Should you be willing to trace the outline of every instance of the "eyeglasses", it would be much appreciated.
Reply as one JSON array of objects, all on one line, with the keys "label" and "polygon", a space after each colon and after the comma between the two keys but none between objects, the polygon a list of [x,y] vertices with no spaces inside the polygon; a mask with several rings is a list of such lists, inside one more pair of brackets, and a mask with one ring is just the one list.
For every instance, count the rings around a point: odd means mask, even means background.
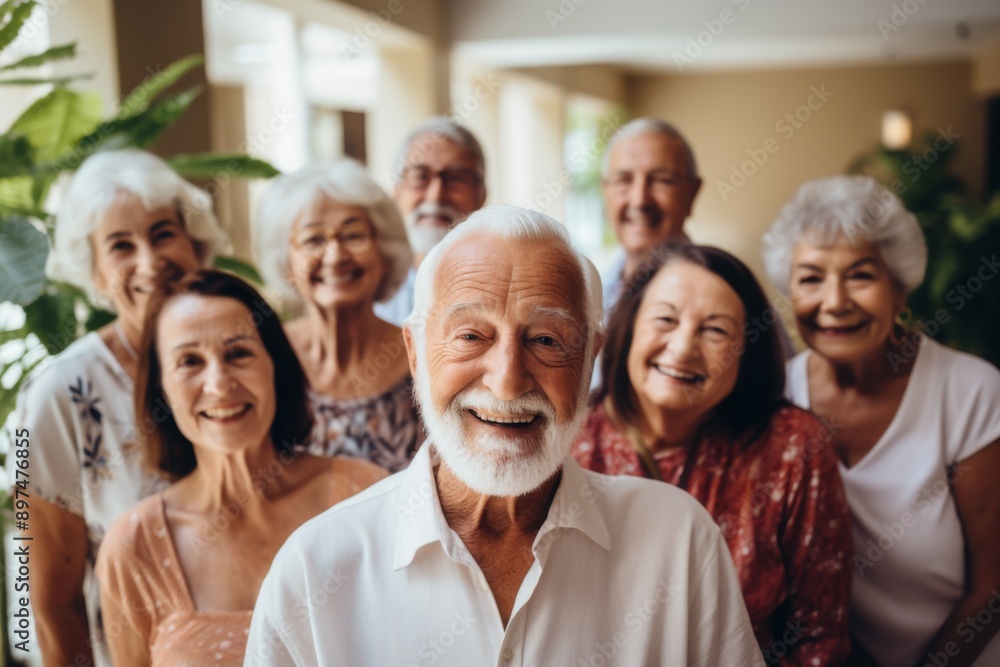
[{"label": "eyeglasses", "polygon": [[405,186],[414,190],[422,190],[427,188],[435,178],[441,178],[442,187],[449,189],[470,188],[476,185],[481,181],[481,176],[472,170],[464,168],[446,169],[437,171],[421,166],[407,167],[402,173],[402,181]]},{"label": "eyeglasses", "polygon": [[[688,174],[682,175],[671,172],[655,172],[646,176],[646,184],[650,189],[665,192],[675,188],[694,179]],[[634,180],[634,174],[627,172],[623,172],[610,177],[606,182],[611,188],[619,192],[625,192],[631,188]]]},{"label": "eyeglasses", "polygon": [[340,229],[337,233],[330,236],[315,231],[307,230],[296,239],[295,244],[299,249],[311,255],[320,255],[324,254],[328,245],[333,242],[346,251],[353,254],[360,254],[366,252],[374,246],[374,233],[367,224],[358,224]]}]

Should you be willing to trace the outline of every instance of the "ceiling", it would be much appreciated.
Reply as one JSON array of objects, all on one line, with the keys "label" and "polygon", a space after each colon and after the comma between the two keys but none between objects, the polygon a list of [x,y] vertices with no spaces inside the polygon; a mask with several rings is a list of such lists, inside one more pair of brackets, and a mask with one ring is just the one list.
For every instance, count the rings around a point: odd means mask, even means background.
[{"label": "ceiling", "polygon": [[630,71],[684,73],[693,71],[827,66],[968,58],[986,46],[1000,42],[1000,0],[502,0],[447,0],[452,40],[459,57],[488,67],[515,67],[613,64]]}]

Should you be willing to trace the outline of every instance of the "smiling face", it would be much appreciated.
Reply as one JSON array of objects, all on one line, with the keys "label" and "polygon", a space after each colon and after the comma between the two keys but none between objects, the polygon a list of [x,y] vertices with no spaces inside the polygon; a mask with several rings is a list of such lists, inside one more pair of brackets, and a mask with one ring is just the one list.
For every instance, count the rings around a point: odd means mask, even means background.
[{"label": "smiling face", "polygon": [[688,421],[703,419],[732,392],[736,385],[740,366],[738,353],[743,343],[743,328],[746,317],[745,307],[736,292],[720,277],[704,268],[682,260],[674,260],[664,266],[650,282],[636,315],[633,337],[627,360],[628,375],[639,405],[644,413],[661,412],[669,423],[671,415],[684,415]]},{"label": "smiling face", "polygon": [[551,243],[503,242],[484,235],[473,235],[450,248],[438,270],[434,287],[435,300],[423,334],[414,335],[406,328],[406,340],[425,423],[440,457],[466,485],[478,492],[496,496],[516,496],[531,492],[557,472],[587,411],[586,399],[593,352],[588,352],[584,310],[579,295],[587,294],[575,260],[567,250]]},{"label": "smiling face", "polygon": [[483,206],[486,192],[476,160],[470,152],[445,137],[426,132],[414,139],[407,153],[404,172],[394,192],[394,199],[406,223],[411,243],[418,254],[426,254],[447,232],[451,224]]},{"label": "smiling face", "polygon": [[614,144],[609,160],[609,174],[603,185],[608,214],[612,220],[617,238],[627,253],[634,255],[644,253],[665,240],[682,235],[684,223],[690,213],[701,182],[692,172],[682,140],[656,131],[623,138]]},{"label": "smiling face", "polygon": [[183,295],[170,300],[158,316],[156,335],[162,390],[180,431],[195,447],[225,453],[236,453],[270,440],[270,430],[275,417],[274,365],[255,326],[250,311],[240,302],[232,298]]},{"label": "smiling face", "polygon": [[894,281],[875,244],[869,243],[850,244],[846,238],[841,238],[829,247],[820,247],[804,242],[798,244],[793,253],[790,292],[799,332],[807,346],[832,361],[847,363],[864,359],[870,355],[883,353],[893,330],[895,317],[905,306],[905,294]]},{"label": "smiling face", "polygon": [[123,324],[135,331],[140,331],[148,299],[158,283],[166,279],[174,279],[199,267],[194,245],[186,232],[176,209],[172,207],[163,207],[150,211],[144,208],[140,199],[129,193],[121,193],[115,198],[91,236],[94,264],[95,288],[110,298]]},{"label": "smiling face", "polygon": [[304,299],[320,308],[328,308],[367,301],[373,302],[378,289],[385,275],[385,262],[377,247],[374,229],[366,210],[362,207],[345,205],[324,197],[318,205],[296,220],[292,227],[288,262],[290,283]]}]

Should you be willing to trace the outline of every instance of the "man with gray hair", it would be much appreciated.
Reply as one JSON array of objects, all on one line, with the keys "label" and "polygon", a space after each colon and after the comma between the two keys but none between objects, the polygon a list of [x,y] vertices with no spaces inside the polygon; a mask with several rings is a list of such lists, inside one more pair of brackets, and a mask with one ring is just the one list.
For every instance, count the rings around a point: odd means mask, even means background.
[{"label": "man with gray hair", "polygon": [[412,310],[416,270],[423,258],[447,233],[451,226],[482,206],[486,198],[484,155],[479,142],[468,130],[446,117],[438,116],[429,119],[413,130],[405,139],[398,156],[397,180],[393,190],[393,198],[406,224],[409,241],[414,253],[414,266],[392,299],[375,305],[375,312],[382,319],[400,327]]},{"label": "man with gray hair", "polygon": [[408,468],[315,518],[292,535],[275,559],[260,592],[251,627],[245,665],[369,665],[764,665],[720,528],[694,499],[673,486],[636,478],[611,477],[583,471],[567,453],[588,410],[587,395],[593,360],[603,341],[599,280],[592,265],[573,250],[563,225],[542,214],[514,207],[490,207],[473,214],[430,252],[417,273],[415,309],[404,327],[408,356],[429,438]]},{"label": "man with gray hair", "polygon": [[623,252],[614,260],[605,275],[604,304],[607,311],[616,302],[625,282],[640,265],[650,249],[671,238],[686,238],[683,227],[702,184],[691,147],[678,130],[671,125],[658,119],[643,117],[631,121],[620,128],[607,145],[601,164],[603,191],[608,214]]}]

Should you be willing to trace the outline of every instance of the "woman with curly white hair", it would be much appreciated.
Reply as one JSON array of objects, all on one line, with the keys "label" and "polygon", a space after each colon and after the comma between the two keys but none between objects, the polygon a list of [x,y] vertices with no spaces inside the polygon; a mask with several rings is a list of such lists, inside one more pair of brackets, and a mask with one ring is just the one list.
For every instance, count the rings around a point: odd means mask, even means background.
[{"label": "woman with curly white hair", "polygon": [[81,288],[95,304],[118,313],[114,322],[77,340],[25,379],[12,424],[30,434],[29,475],[32,551],[30,587],[38,640],[45,664],[110,664],[103,635],[116,629],[101,627],[98,586],[92,571],[106,529],[129,507],[165,486],[165,481],[144,467],[137,446],[132,396],[146,303],[157,284],[208,264],[227,237],[213,215],[209,196],[185,181],[159,158],[135,149],[100,152],[86,160],[71,180],[58,210],[46,271],[49,277]]},{"label": "woman with curly white hair", "polygon": [[764,239],[764,258],[773,283],[790,296],[799,331],[808,349],[788,363],[788,398],[827,420],[852,515],[854,543],[851,619],[854,653],[852,664],[909,667],[916,665],[1000,665],[1000,539],[1000,496],[994,489],[1000,458],[1000,372],[986,361],[951,349],[906,327],[906,296],[923,281],[928,251],[918,222],[892,193],[869,177],[843,176],[807,182],[783,209]]},{"label": "woman with curly white hair", "polygon": [[326,165],[311,167],[277,178],[263,197],[255,222],[254,242],[262,275],[287,308],[303,312],[302,316],[287,324],[287,333],[312,387],[309,394],[316,422],[310,452],[364,458],[393,473],[407,466],[424,436],[412,398],[412,385],[401,329],[376,317],[373,304],[390,299],[405,278],[413,259],[403,222],[393,203],[356,161],[344,158]]}]

